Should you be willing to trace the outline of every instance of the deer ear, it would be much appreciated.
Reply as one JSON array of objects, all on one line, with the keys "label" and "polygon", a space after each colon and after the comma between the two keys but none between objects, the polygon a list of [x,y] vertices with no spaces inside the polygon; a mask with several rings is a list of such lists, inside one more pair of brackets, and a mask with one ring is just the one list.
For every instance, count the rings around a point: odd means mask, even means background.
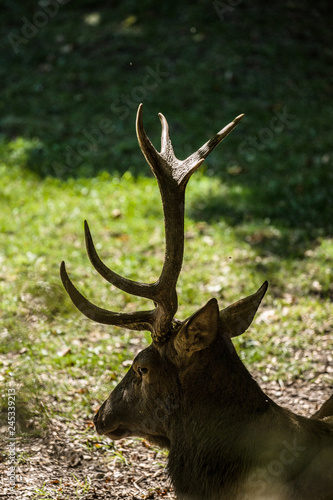
[{"label": "deer ear", "polygon": [[213,298],[204,306],[190,317],[181,327],[174,340],[174,345],[178,355],[190,357],[194,352],[207,348],[214,340],[217,334],[219,319],[219,310],[217,300]]},{"label": "deer ear", "polygon": [[236,337],[245,332],[250,325],[265,293],[269,284],[266,280],[265,282],[256,293],[240,300],[232,304],[220,312],[220,317],[222,332],[225,333],[231,337]]}]

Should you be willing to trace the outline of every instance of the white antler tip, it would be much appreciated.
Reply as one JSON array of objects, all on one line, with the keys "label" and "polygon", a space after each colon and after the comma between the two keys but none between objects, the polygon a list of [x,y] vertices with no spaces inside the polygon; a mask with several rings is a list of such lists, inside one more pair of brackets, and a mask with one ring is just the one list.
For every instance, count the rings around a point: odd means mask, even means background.
[{"label": "white antler tip", "polygon": [[168,126],[167,121],[165,117],[162,113],[158,113],[158,118],[159,116],[160,121],[162,124],[163,126],[163,123]]},{"label": "white antler tip", "polygon": [[237,124],[245,115],[244,114],[240,114],[240,115],[236,117],[233,121],[233,122]]}]

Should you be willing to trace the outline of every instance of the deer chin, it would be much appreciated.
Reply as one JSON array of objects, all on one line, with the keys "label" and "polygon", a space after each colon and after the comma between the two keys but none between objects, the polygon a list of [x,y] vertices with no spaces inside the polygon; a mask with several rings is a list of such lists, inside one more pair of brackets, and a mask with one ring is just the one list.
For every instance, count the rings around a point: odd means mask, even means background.
[{"label": "deer chin", "polygon": [[96,428],[98,434],[102,434],[113,440],[117,440],[129,437],[130,436],[136,436],[148,440],[152,444],[156,445],[162,448],[170,449],[170,440],[165,436],[161,435],[157,435],[143,434],[139,432],[131,431],[120,425],[120,426],[110,431],[102,432]]},{"label": "deer chin", "polygon": [[147,439],[151,444],[161,447],[159,448],[170,449],[171,445],[171,443],[168,437],[161,435],[148,435],[143,438]]},{"label": "deer chin", "polygon": [[[110,431],[105,432],[101,433],[105,435],[108,437],[113,440],[116,440],[128,437],[132,435],[131,431],[121,426],[119,426],[119,427]],[[98,431],[98,430],[96,431],[100,434]]]}]

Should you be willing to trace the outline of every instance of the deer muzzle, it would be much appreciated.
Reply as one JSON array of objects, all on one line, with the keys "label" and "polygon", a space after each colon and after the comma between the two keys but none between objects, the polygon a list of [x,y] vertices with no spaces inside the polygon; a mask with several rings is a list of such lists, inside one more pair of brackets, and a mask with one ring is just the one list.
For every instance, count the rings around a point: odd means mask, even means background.
[{"label": "deer muzzle", "polygon": [[112,419],[108,418],[108,414],[104,411],[106,403],[105,401],[96,414],[93,420],[95,426],[96,432],[100,435],[105,435],[114,440],[120,439],[128,436],[132,433],[122,424],[118,425],[116,422],[112,422]]}]

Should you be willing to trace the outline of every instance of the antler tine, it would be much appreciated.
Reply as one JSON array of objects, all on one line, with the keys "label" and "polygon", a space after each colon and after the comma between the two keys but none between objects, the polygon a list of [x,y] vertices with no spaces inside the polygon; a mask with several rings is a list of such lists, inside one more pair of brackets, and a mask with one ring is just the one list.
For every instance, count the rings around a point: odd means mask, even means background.
[{"label": "antler tine", "polygon": [[125,292],[134,295],[152,299],[154,291],[154,284],[151,285],[133,281],[123,277],[108,268],[101,260],[95,248],[89,227],[87,221],[84,221],[85,237],[87,252],[91,262],[100,275],[110,283]]},{"label": "antler tine", "polygon": [[232,122],[227,125],[212,138],[208,141],[196,152],[187,159],[187,161],[199,161],[203,158],[204,160],[208,155],[227,135],[234,129],[244,116],[244,113],[235,118]]},{"label": "antler tine", "polygon": [[60,273],[63,284],[74,305],[78,308],[77,309],[90,319],[98,323],[125,327],[132,330],[144,330],[153,331],[154,315],[154,311],[149,311],[130,313],[120,313],[114,312],[97,307],[81,294],[74,285],[70,279],[66,270],[65,262],[62,262],[60,268]]},{"label": "antler tine", "polygon": [[195,170],[197,170],[211,151],[233,130],[244,116],[244,113],[235,118],[232,122],[227,125],[221,130],[212,138],[208,141],[195,152],[191,155],[184,161],[184,165],[186,165],[185,171],[186,173],[183,178],[183,182],[187,182],[189,178]]},{"label": "antler tine", "polygon": [[158,114],[161,124],[162,128],[161,137],[161,153],[164,157],[168,157],[171,159],[175,159],[175,157],[171,141],[169,134],[169,128],[168,123],[165,117],[162,113]]},{"label": "antler tine", "polygon": [[[152,170],[155,175],[155,168],[161,165],[161,157],[160,153],[158,153],[148,137],[144,129],[143,125],[142,114],[142,110],[143,104],[141,103],[138,108],[136,120],[136,128],[137,136],[140,148]],[[163,128],[162,133],[163,135]]]}]

